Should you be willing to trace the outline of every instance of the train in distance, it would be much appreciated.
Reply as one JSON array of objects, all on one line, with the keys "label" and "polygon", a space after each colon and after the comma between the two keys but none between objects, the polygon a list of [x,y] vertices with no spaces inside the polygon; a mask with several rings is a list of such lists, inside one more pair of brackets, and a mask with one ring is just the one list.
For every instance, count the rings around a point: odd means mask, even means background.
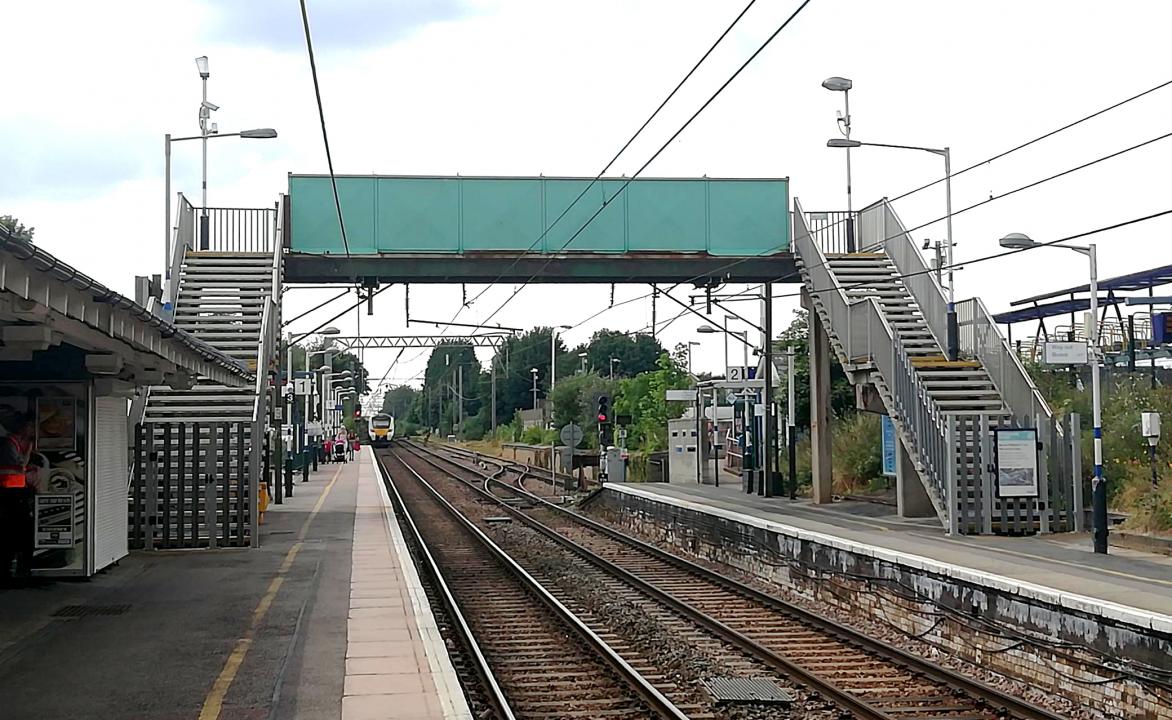
[{"label": "train in distance", "polygon": [[394,437],[395,427],[395,421],[392,415],[385,413],[378,413],[368,417],[368,434],[370,443],[374,447],[387,447]]}]

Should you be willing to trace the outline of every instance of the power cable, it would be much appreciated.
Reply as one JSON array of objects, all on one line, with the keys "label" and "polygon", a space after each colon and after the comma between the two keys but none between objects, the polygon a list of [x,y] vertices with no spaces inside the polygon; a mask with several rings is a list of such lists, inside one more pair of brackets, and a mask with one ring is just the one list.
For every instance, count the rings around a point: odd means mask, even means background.
[{"label": "power cable", "polygon": [[318,111],[328,168],[331,181],[340,231],[347,259],[350,259],[350,252],[340,201],[329,142],[314,53],[306,4],[306,0],[300,0],[300,8]]},{"label": "power cable", "polygon": [[590,182],[526,250],[516,258],[487,286],[474,297],[461,306],[461,310],[471,305],[500,280],[543,241],[548,234],[605,174],[630,147],[639,136],[658,115],[733,29],[756,2],[751,0],[747,4],[671,91],[651,114]]},{"label": "power cable", "polygon": [[[367,299],[361,299],[354,305],[346,308],[334,316],[321,323],[313,329],[290,339],[288,344],[293,344],[308,336],[313,334],[330,323],[336,320],[352,310],[361,306]],[[369,297],[373,298],[393,286],[389,284],[381,287],[373,291]]]},{"label": "power cable", "polygon": [[348,294],[349,290],[347,288],[337,295],[321,303],[289,320],[282,323],[282,327],[286,327],[291,324],[335,301],[343,297]]},{"label": "power cable", "polygon": [[[803,0],[800,4],[732,74],[718,88],[660,147],[631,177],[625,179],[623,183],[609,199],[605,200],[600,206],[572,236],[559,248],[558,253],[563,252],[609,205],[615,199],[625,191],[635,179],[675,141],[722,93],[772,42],[809,4],[812,0]],[[551,254],[537,271],[520,286],[482,322],[487,323],[552,263],[557,258],[557,254]]]},{"label": "power cable", "polygon": [[[988,198],[953,212],[953,217],[998,200],[1035,187],[1171,137],[1172,133],[1166,133],[1161,135],[1040,179]],[[784,250],[787,245],[780,245],[762,251],[752,256],[744,257],[717,267],[707,273],[685,280],[682,284],[695,282],[757,258]],[[876,241],[873,245],[882,245],[889,241],[949,218],[946,214]],[[770,283],[781,282],[799,277],[799,271],[794,271],[772,279]],[[941,266],[941,269],[956,268],[982,260],[955,263],[951,266]],[[800,293],[790,293],[773,296],[775,300],[800,295]],[[651,297],[652,293],[646,293],[627,302]],[[831,291],[832,289],[809,290],[811,294]],[[594,318],[611,308],[606,308],[590,318]],[[758,284],[750,287],[761,288],[764,284]],[[844,291],[856,286],[843,286]],[[902,275],[892,277],[911,277]]]}]

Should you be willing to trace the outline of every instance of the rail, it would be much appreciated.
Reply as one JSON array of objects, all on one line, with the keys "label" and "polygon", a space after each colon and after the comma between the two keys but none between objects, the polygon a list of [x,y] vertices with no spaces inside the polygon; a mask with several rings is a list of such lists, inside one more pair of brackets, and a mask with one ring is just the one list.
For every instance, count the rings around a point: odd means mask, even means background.
[{"label": "rail", "polygon": [[475,635],[467,621],[438,564],[424,540],[421,532],[398,490],[389,479],[389,474],[379,461],[376,465],[381,474],[383,484],[393,497],[397,515],[403,519],[421,555],[420,562],[431,577],[451,618],[471,656],[477,671],[486,685],[493,705],[503,720],[515,720],[515,715],[488,662],[476,640]]},{"label": "rail", "polygon": [[[486,484],[495,483],[523,496],[530,504],[548,511],[704,581],[717,584],[778,613],[796,618],[826,633],[840,638],[965,693],[993,707],[1012,713],[1011,717],[1041,720],[1056,720],[1057,716],[1044,709],[896,646],[874,638],[827,618],[630,535],[568,507],[563,506],[473,467],[464,466],[434,451],[409,441],[408,445],[422,461],[442,470],[428,455],[484,479]],[[728,627],[716,617],[696,610],[689,602],[660,587],[664,582],[649,582],[607,558],[532,517],[529,513],[487,492],[488,498],[500,505],[502,510],[597,566],[630,583],[723,637],[726,641],[776,667],[785,667],[794,675],[852,710],[858,717],[886,717],[880,709],[850,695],[843,696],[841,689],[786,658],[780,658],[748,636]],[[485,457],[473,451],[474,457]]]},{"label": "rail", "polygon": [[233,208],[202,207],[195,208],[199,229],[199,249],[214,252],[240,252],[255,253],[272,252],[275,246],[281,245],[276,239],[275,224],[276,209],[270,208]]},{"label": "rail", "polygon": [[[502,564],[531,592],[545,605],[549,608],[594,650],[598,652],[606,661],[658,715],[679,720],[687,720],[687,716],[655,687],[579,617],[559,600],[500,546],[485,534],[476,523],[466,517],[434,487],[399,457],[403,466],[408,469],[428,494]],[[392,479],[388,484],[394,489],[394,483]]]}]

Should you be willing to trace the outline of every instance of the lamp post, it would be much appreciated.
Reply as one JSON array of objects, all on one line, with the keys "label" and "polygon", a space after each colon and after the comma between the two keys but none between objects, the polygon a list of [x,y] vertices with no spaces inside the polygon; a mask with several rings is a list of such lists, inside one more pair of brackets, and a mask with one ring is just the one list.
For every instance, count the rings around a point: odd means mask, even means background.
[{"label": "lamp post", "polygon": [[621,362],[619,358],[611,357],[609,360],[609,374],[610,380],[614,381],[614,365]]},{"label": "lamp post", "polygon": [[[572,325],[560,325],[555,327],[551,328],[551,354],[550,393],[551,397],[555,385],[556,377],[556,341],[559,329],[564,330],[572,329]],[[552,419],[552,409],[551,411],[551,421]]]},{"label": "lamp post", "polygon": [[[748,330],[737,331],[728,329],[727,325],[732,316],[725,315],[723,329],[710,325],[702,325],[697,328],[697,332],[701,334],[708,334],[723,333],[724,339],[726,367],[728,355],[728,340],[730,336],[735,337],[742,343],[743,355],[743,368],[741,381],[747,391],[748,383],[747,371],[748,367],[748,355],[751,345],[748,339]],[[713,426],[718,435],[719,425],[717,407],[719,403],[714,389],[713,406]],[[714,456],[715,485],[719,488],[719,460]],[[742,454],[742,473],[745,472]],[[726,381],[729,379],[726,372]]]},{"label": "lamp post", "polygon": [[[202,81],[202,97],[199,113],[200,134],[195,136],[173,137],[169,133],[165,135],[165,213],[164,266],[166,275],[169,279],[170,267],[171,216],[171,144],[175,142],[200,139],[202,146],[201,202],[205,210],[207,206],[207,141],[212,138],[223,137],[239,137],[247,139],[270,139],[279,136],[274,128],[259,128],[230,133],[219,133],[215,123],[210,123],[210,113],[220,108],[207,100],[207,82],[210,75],[207,56],[196,58],[197,67]],[[206,223],[201,228],[201,247],[206,246]]]},{"label": "lamp post", "polygon": [[[834,76],[822,81],[822,87],[828,90],[843,93],[844,98],[845,112],[839,113],[838,120],[839,128],[848,142],[850,140],[851,124],[849,106],[849,91],[853,88],[853,83],[850,79]],[[849,146],[846,155],[846,188],[848,217],[847,234],[848,252],[853,252],[855,248],[854,233],[854,222],[852,200],[851,164]]]},{"label": "lamp post", "polygon": [[849,149],[863,146],[913,150],[932,153],[943,157],[945,165],[946,219],[945,261],[947,265],[947,284],[948,288],[946,338],[948,360],[956,360],[958,356],[958,343],[957,320],[955,308],[952,213],[950,148],[932,148],[916,146],[861,142],[848,139],[833,138],[827,142],[827,147]]},{"label": "lamp post", "polygon": [[580,360],[580,370],[583,375],[586,371],[586,364],[588,353],[584,351],[577,354]]},{"label": "lamp post", "polygon": [[533,410],[537,411],[537,386],[538,368],[531,368],[532,386],[531,390],[532,396]]},{"label": "lamp post", "polygon": [[696,341],[688,341],[687,346],[687,371],[689,375],[693,375],[693,371],[692,369],[693,365],[692,360],[692,347],[700,345],[700,343]]},{"label": "lamp post", "polygon": [[[1096,244],[1092,243],[1086,246],[1056,245],[1052,246],[1074,251],[1086,256],[1089,262],[1089,290],[1090,294],[1089,307],[1092,318],[1090,333],[1090,357],[1092,380],[1094,474],[1092,484],[1092,524],[1094,552],[1104,554],[1108,552],[1108,525],[1106,491],[1106,483],[1103,473],[1100,366],[1098,330],[1098,293]],[[1011,233],[1000,239],[999,244],[1008,249],[1025,249],[1050,246],[1038,243],[1023,233]]]}]

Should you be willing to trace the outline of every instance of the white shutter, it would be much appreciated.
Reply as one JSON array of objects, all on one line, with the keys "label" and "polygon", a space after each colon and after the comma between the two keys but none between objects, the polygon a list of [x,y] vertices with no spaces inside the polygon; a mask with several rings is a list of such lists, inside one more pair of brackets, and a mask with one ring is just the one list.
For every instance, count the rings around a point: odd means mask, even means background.
[{"label": "white shutter", "polygon": [[95,402],[95,440],[92,455],[92,465],[95,473],[93,505],[94,529],[93,536],[93,572],[99,571],[128,554],[128,510],[127,487],[128,459],[127,428],[127,400],[122,397],[96,397]]}]

